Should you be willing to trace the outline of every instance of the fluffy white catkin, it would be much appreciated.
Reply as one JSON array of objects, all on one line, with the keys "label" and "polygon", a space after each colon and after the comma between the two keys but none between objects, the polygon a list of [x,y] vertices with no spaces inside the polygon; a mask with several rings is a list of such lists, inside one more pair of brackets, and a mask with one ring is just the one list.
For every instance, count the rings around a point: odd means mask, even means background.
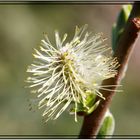
[{"label": "fluffy white catkin", "polygon": [[68,34],[65,34],[62,40],[61,40],[58,32],[55,32],[56,45],[52,45],[46,34],[45,39],[41,41],[40,50],[36,50],[34,55],[35,59],[34,63],[28,67],[27,72],[31,73],[27,80],[30,84],[30,86],[37,94],[37,98],[39,99],[38,104],[39,109],[44,108],[43,116],[47,116],[46,122],[50,119],[56,120],[68,107],[73,104],[75,109],[75,121],[77,121],[77,107],[79,103],[88,108],[85,103],[87,98],[88,94],[94,94],[98,96],[103,99],[105,99],[100,91],[99,93],[99,89],[105,90],[109,90],[108,88],[116,85],[111,85],[101,86],[101,82],[104,80],[115,76],[117,73],[116,69],[119,65],[116,59],[112,57],[112,53],[111,49],[104,43],[106,39],[102,38],[102,32],[94,35],[86,31],[87,25],[80,28],[76,27],[75,32],[73,39],[69,42],[65,43],[66,38]]}]

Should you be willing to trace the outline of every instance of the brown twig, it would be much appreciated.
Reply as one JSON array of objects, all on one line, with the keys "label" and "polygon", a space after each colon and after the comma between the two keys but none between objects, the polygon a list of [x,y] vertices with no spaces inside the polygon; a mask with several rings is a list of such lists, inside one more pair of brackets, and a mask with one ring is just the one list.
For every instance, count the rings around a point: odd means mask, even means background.
[{"label": "brown twig", "polygon": [[[115,57],[117,57],[120,64],[120,66],[118,69],[118,73],[116,76],[116,77],[108,79],[103,81],[102,85],[118,85],[120,82],[124,74],[131,54],[134,47],[135,42],[138,36],[138,33],[140,29],[140,18],[137,17],[140,16],[140,5],[137,3],[134,4],[134,5],[128,21],[126,25],[123,33],[117,45],[117,48],[114,54]],[[96,138],[96,136],[98,132],[102,122],[104,116],[110,104],[115,92],[113,91],[101,91],[100,89],[100,91],[106,99],[107,100],[101,100],[100,104],[94,112],[93,110],[93,113],[89,115],[84,117],[84,119],[79,138]],[[115,90],[115,87],[111,88],[109,89]]]}]

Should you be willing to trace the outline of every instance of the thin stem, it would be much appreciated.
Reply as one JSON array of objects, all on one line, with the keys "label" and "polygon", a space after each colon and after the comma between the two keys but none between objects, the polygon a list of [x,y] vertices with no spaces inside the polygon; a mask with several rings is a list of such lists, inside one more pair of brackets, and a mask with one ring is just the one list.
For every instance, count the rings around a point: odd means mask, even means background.
[{"label": "thin stem", "polygon": [[[117,48],[114,54],[115,58],[116,56],[120,64],[120,66],[118,69],[118,73],[116,76],[116,77],[108,79],[103,81],[102,85],[118,85],[123,77],[125,73],[128,62],[131,54],[134,47],[135,42],[138,37],[138,33],[140,30],[140,18],[137,17],[140,16],[140,5],[137,3],[135,3],[131,12],[130,17],[125,27],[125,29],[117,45]],[[100,104],[99,105],[95,111],[93,111],[93,113],[89,115],[84,117],[83,125],[82,126],[79,138],[96,138],[96,134],[97,135],[99,130],[102,123],[103,118],[110,104],[115,93],[113,90],[115,90],[116,87],[110,87],[111,90],[110,91],[100,90],[100,91],[106,99],[107,100],[101,100]]]}]

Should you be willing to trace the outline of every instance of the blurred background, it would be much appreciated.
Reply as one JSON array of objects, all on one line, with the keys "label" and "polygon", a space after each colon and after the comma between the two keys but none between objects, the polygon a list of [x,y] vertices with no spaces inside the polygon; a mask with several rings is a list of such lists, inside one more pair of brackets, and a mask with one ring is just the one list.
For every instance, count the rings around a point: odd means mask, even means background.
[{"label": "blurred background", "polygon": [[[29,100],[28,102],[30,92],[29,89],[24,88],[26,84],[24,82],[27,76],[26,70],[27,66],[31,64],[33,59],[32,54],[33,48],[37,48],[40,43],[40,40],[43,39],[43,32],[47,32],[53,42],[54,36],[54,31],[55,29],[59,30],[60,34],[68,33],[70,40],[74,33],[75,26],[78,25],[80,26],[86,24],[90,25],[88,29],[93,31],[94,33],[103,32],[104,36],[108,38],[108,43],[111,47],[111,33],[112,25],[116,20],[118,14],[121,8],[121,5],[103,5],[105,4],[97,5],[77,5],[79,4],[71,5],[61,5],[53,4],[55,5],[47,4],[42,5],[22,4],[0,4],[0,135],[53,135],[51,136],[60,135],[78,135],[82,124],[82,119],[80,116],[78,119],[78,123],[74,123],[74,116],[70,116],[68,112],[63,113],[60,118],[55,121],[50,121],[44,125],[41,115],[39,111],[29,111]],[[140,39],[136,45],[131,57],[126,75],[122,82],[123,87],[122,88],[124,92],[116,94],[111,105],[111,111],[114,115],[116,122],[116,126],[114,134],[119,135],[136,135],[140,134],[140,84],[139,86],[140,80],[139,72],[140,70],[140,47],[139,49]]]}]

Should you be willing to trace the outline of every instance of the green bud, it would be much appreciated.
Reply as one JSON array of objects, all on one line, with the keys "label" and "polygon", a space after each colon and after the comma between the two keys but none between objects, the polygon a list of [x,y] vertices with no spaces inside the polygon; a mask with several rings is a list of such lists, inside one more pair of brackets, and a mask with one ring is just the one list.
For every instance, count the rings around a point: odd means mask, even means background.
[{"label": "green bud", "polygon": [[129,17],[130,13],[132,9],[132,5],[123,5],[122,9],[119,14],[117,20],[117,22],[113,25],[112,30],[112,48],[114,52],[116,48],[116,47],[121,35],[122,35],[122,34],[124,30],[124,28]]},{"label": "green bud", "polygon": [[101,126],[101,127],[97,136],[97,138],[107,138],[111,137],[111,134],[112,136],[114,131],[115,125],[115,121],[113,115],[108,111],[110,110],[108,110],[105,115],[104,120],[103,118],[103,122]]}]

